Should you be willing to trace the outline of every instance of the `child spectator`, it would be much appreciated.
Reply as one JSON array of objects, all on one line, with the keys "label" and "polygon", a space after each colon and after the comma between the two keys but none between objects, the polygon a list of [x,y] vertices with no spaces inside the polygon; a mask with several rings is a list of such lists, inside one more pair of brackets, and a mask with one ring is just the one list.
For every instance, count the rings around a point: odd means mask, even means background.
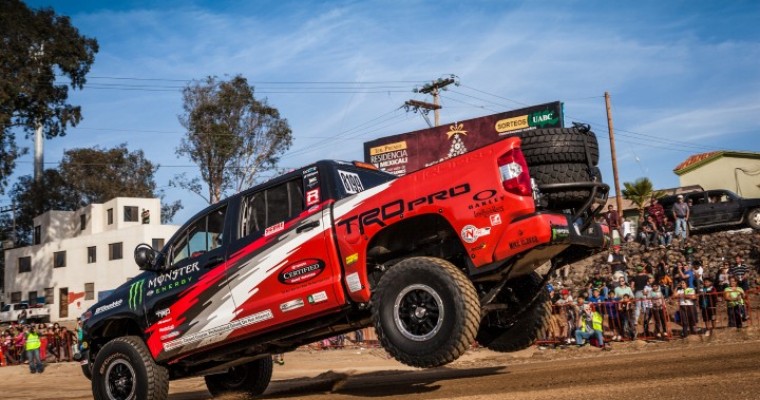
[{"label": "child spectator", "polygon": [[572,342],[570,336],[575,330],[577,313],[575,309],[575,303],[568,289],[561,289],[561,298],[554,304],[559,308],[559,312],[564,318],[566,330],[564,330],[568,336],[563,338],[568,344]]},{"label": "child spectator", "polygon": [[648,293],[647,298],[651,303],[651,315],[654,320],[655,338],[659,339],[667,336],[667,332],[665,330],[665,312],[664,308],[665,296],[661,290],[661,286],[656,281],[652,286],[652,290]]},{"label": "child spectator", "polygon": [[682,326],[682,337],[686,337],[690,331],[694,335],[696,331],[697,316],[696,307],[694,303],[696,299],[696,292],[693,287],[689,287],[686,280],[682,280],[673,297],[679,301],[679,322]]},{"label": "child spectator", "polygon": [[724,261],[716,277],[717,283],[717,290],[722,293],[729,285],[729,276],[730,278],[729,269],[730,265],[728,261]]},{"label": "child spectator", "polygon": [[711,278],[708,277],[704,279],[704,284],[700,290],[700,304],[702,317],[706,327],[705,336],[709,336],[715,328],[716,312],[716,304],[718,292],[714,286]]}]

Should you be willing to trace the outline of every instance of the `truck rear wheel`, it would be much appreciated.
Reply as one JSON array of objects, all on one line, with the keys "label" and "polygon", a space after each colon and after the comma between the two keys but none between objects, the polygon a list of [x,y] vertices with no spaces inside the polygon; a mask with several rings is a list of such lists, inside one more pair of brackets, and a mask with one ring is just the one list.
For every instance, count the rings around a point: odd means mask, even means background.
[{"label": "truck rear wheel", "polygon": [[521,315],[513,316],[508,315],[508,311],[495,312],[485,317],[481,324],[476,340],[482,345],[492,350],[500,352],[511,352],[525,349],[534,343],[540,332],[544,329],[551,314],[551,308],[548,290],[540,286],[542,280],[538,274],[534,273],[527,276],[519,278],[510,286],[514,297],[503,291],[497,296],[497,301],[505,303],[516,311],[525,306],[524,302],[530,301],[536,293],[536,291],[540,291],[539,296]]},{"label": "truck rear wheel", "polygon": [[230,393],[241,393],[251,396],[257,396],[263,393],[270,383],[273,370],[273,363],[271,357],[268,356],[243,365],[231,368],[226,373],[213,375],[209,375],[204,377],[209,392],[215,397]]},{"label": "truck rear wheel", "polygon": [[474,341],[480,318],[480,307],[476,291],[464,273],[447,261],[430,257],[413,257],[397,263],[381,277],[372,295],[372,316],[378,338],[383,347],[397,360],[413,367],[435,367],[447,364],[461,356]]},{"label": "truck rear wheel", "polygon": [[95,400],[164,400],[168,398],[169,378],[167,369],[155,363],[146,346],[140,338],[135,336],[127,336],[114,339],[107,343],[98,353],[92,369],[92,389]]},{"label": "truck rear wheel", "polygon": [[749,226],[755,230],[760,230],[760,208],[757,208],[752,210],[747,214],[748,216],[748,220]]}]

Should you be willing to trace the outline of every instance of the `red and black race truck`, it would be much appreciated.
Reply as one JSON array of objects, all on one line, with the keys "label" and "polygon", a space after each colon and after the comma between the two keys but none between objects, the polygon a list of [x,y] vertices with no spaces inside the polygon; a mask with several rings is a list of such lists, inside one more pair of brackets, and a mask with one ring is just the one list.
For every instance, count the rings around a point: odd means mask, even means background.
[{"label": "red and black race truck", "polygon": [[[136,264],[144,271],[83,314],[83,372],[91,381],[95,399],[166,399],[169,380],[203,375],[213,396],[237,390],[254,396],[265,391],[272,374],[271,354],[291,351],[302,345],[373,325],[382,346],[400,362],[417,367],[436,367],[455,361],[474,342],[498,351],[513,351],[530,346],[548,316],[546,282],[551,272],[540,276],[534,270],[551,259],[553,266],[576,260],[607,244],[604,228],[594,221],[608,190],[598,173],[596,138],[586,127],[529,132],[505,139],[401,177],[374,169],[372,165],[356,162],[321,161],[293,171],[210,206],[186,222],[161,250],[142,245],[135,249]],[[565,181],[539,183],[530,176],[532,171],[553,171]],[[521,142],[542,144],[521,149]]]}]

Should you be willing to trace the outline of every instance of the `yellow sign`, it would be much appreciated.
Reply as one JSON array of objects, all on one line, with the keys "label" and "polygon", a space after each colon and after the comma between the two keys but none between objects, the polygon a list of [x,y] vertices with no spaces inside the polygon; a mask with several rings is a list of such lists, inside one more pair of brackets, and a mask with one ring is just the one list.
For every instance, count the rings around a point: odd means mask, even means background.
[{"label": "yellow sign", "polygon": [[370,149],[370,155],[372,156],[385,153],[390,152],[407,149],[407,144],[405,140],[400,142],[392,143],[376,147]]},{"label": "yellow sign", "polygon": [[529,127],[528,119],[528,115],[527,115],[504,119],[497,121],[495,125],[495,130],[500,133],[508,132],[516,130],[524,129]]},{"label": "yellow sign", "polygon": [[355,253],[350,255],[345,258],[346,264],[346,265],[350,265],[355,263],[357,262],[359,258],[358,253]]},{"label": "yellow sign", "polygon": [[464,127],[462,123],[454,123],[456,124],[450,126],[448,131],[447,134],[447,138],[450,140],[453,135],[458,134],[466,135],[467,133],[468,132],[463,129]]}]

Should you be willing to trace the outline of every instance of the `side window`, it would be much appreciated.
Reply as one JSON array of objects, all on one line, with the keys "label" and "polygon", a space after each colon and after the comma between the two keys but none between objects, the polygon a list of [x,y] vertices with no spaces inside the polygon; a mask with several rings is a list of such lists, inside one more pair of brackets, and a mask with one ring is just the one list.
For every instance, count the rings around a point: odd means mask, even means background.
[{"label": "side window", "polygon": [[304,209],[302,179],[298,178],[251,194],[243,198],[241,205],[240,238],[263,232],[268,228],[297,217]]},{"label": "side window", "polygon": [[222,245],[222,234],[224,230],[224,221],[226,213],[226,206],[212,211],[205,216],[200,218],[190,225],[179,237],[172,247],[172,260],[170,264],[172,265],[189,258],[191,259],[199,256]]}]

